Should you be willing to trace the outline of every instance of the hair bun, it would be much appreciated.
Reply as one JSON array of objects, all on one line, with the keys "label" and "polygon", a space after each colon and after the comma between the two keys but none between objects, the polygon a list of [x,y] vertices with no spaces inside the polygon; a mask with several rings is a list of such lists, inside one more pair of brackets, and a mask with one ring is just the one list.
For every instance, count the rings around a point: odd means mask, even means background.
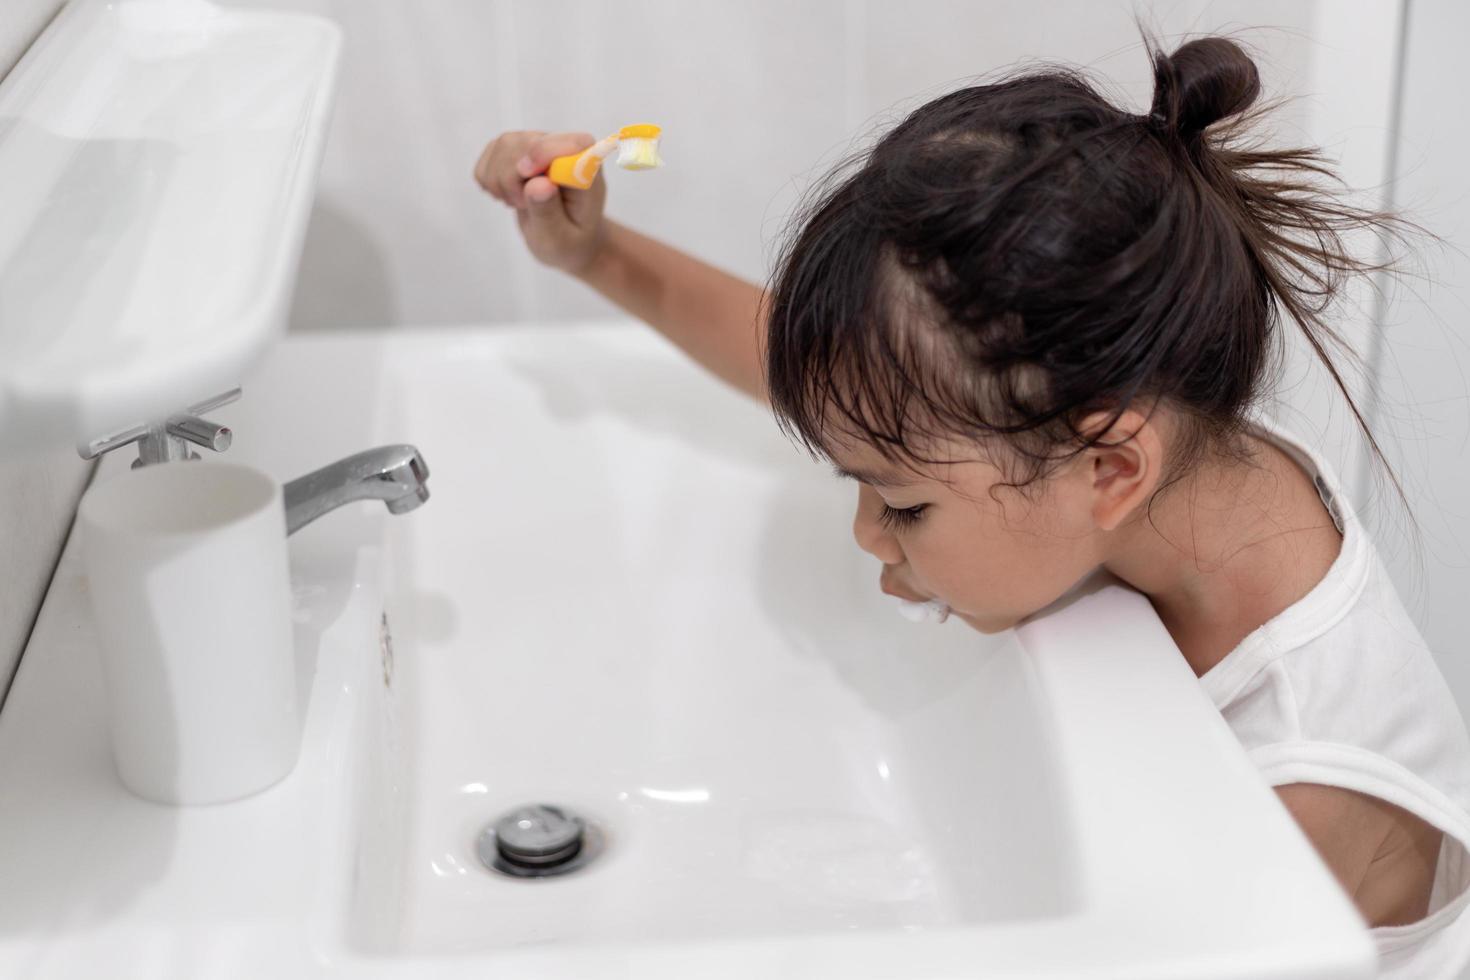
[{"label": "hair bun", "polygon": [[1260,93],[1259,76],[1254,62],[1236,43],[1221,37],[1208,37],[1187,42],[1170,56],[1157,49],[1153,53],[1155,87],[1150,117],[1154,124],[1188,141],[1210,125],[1222,119],[1242,112],[1254,103]]}]

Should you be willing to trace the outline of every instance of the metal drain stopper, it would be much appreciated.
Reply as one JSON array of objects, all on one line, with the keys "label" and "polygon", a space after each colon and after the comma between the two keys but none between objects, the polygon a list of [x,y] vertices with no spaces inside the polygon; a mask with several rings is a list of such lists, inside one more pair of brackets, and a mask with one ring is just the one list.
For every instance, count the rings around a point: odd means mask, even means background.
[{"label": "metal drain stopper", "polygon": [[477,841],[476,850],[482,864],[496,872],[517,878],[541,878],[564,874],[581,868],[598,856],[605,847],[605,836],[598,826],[566,808],[547,804],[528,804],[509,811],[483,830]]},{"label": "metal drain stopper", "polygon": [[515,809],[499,818],[493,826],[498,856],[511,864],[536,868],[560,864],[574,857],[582,846],[584,824],[580,818],[557,807],[544,804],[532,804]]}]

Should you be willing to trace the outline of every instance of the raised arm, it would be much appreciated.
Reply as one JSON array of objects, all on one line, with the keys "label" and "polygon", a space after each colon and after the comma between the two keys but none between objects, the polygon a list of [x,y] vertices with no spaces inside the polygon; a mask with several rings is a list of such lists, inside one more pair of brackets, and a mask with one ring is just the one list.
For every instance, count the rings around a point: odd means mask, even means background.
[{"label": "raised arm", "polygon": [[577,277],[623,309],[653,326],[700,364],[727,383],[761,401],[766,401],[761,360],[763,289],[678,250],[603,218],[606,185],[600,173],[587,191],[558,187],[544,175],[553,158],[580,151],[594,142],[589,133],[510,132],[497,137],[483,150],[475,169],[475,178],[490,195],[515,209],[519,227],[531,253],[543,263]]}]

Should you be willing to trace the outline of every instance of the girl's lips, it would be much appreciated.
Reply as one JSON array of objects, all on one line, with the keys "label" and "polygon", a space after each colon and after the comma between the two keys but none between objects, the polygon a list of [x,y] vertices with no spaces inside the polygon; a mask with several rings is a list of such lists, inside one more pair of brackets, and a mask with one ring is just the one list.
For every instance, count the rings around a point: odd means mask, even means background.
[{"label": "girl's lips", "polygon": [[880,591],[900,600],[899,613],[912,622],[925,622],[944,623],[952,611],[947,603],[935,598],[923,596],[889,583],[886,573],[880,579]]}]

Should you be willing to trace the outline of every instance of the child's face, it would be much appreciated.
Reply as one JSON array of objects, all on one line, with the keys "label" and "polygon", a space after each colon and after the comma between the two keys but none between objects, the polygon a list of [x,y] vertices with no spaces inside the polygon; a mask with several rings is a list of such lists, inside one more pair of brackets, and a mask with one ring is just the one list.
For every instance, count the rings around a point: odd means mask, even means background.
[{"label": "child's face", "polygon": [[1102,562],[1102,538],[1093,513],[1095,466],[1085,453],[1021,492],[1005,486],[1004,472],[958,444],[941,445],[927,456],[967,461],[910,468],[890,464],[873,448],[848,442],[832,454],[837,468],[860,480],[854,534],[858,544],[883,562],[880,585],[884,592],[915,600],[940,599],[973,628],[988,633],[1006,629],[1058,598]]}]

